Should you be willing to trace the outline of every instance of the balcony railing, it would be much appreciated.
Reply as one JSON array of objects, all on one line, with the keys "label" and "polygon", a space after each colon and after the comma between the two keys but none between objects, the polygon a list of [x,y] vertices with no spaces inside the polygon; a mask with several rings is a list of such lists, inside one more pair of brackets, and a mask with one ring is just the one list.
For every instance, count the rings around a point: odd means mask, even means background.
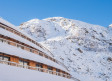
[{"label": "balcony railing", "polygon": [[50,70],[43,68],[38,67],[34,67],[27,65],[21,65],[18,63],[12,62],[10,61],[0,60],[0,63],[9,65],[18,67],[23,68],[29,69],[41,72],[43,72],[55,75],[67,78],[71,78],[71,76],[63,73]]},{"label": "balcony railing", "polygon": [[[4,23],[0,23],[0,28],[2,28],[17,35],[20,36],[25,39],[35,44],[41,48],[42,48],[47,51],[54,57],[52,53],[47,49],[43,46],[39,44],[35,41],[29,38],[20,32],[8,26],[3,24]],[[64,67],[68,70],[66,66],[61,62],[56,60],[58,64],[62,65]]]},{"label": "balcony railing", "polygon": [[[29,52],[31,52],[36,54],[38,53],[38,55],[42,56],[52,61],[54,61],[56,63],[63,66],[62,66],[67,69],[66,66],[62,63],[60,61],[58,61],[46,55],[46,54],[44,54],[38,51],[40,51],[6,39],[8,39],[0,38],[0,41],[4,42],[4,43],[7,43],[7,44],[20,48],[24,50],[28,51],[27,49],[29,49]],[[34,52],[34,51],[36,51]],[[36,52],[36,53],[35,52]],[[41,54],[40,53],[41,53]],[[47,56],[47,57],[46,56]]]},{"label": "balcony railing", "polygon": [[50,55],[54,56],[53,55],[48,49],[47,49],[43,46],[38,43],[30,38],[26,36],[20,32],[6,25],[2,23],[0,23],[0,28],[2,28],[6,30],[19,36],[33,43],[41,48],[42,48],[50,53]]},{"label": "balcony railing", "polygon": [[[3,24],[4,23],[0,23],[0,28],[2,28],[17,35],[20,36],[25,39],[35,44],[41,48],[42,48],[47,51],[54,57],[52,53],[47,49],[43,46],[39,44],[35,41],[29,38],[20,32],[8,26]],[[56,60],[57,61],[53,61],[61,65],[68,70],[66,66],[61,62]]]}]

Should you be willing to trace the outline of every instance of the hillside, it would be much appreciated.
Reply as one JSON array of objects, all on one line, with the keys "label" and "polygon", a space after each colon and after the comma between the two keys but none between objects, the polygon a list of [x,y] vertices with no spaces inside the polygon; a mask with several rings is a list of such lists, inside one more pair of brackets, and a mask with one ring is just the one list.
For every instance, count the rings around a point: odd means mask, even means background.
[{"label": "hillside", "polygon": [[39,42],[52,52],[54,54],[55,58],[59,60],[65,64],[68,68],[73,76],[81,81],[112,81],[112,30],[111,26],[107,28],[98,25],[94,25],[83,22],[76,20],[68,19],[61,17],[51,17],[53,18],[49,18],[41,20],[37,19],[33,19],[29,21],[22,23],[19,27],[21,30],[27,33],[33,38],[37,41]]}]

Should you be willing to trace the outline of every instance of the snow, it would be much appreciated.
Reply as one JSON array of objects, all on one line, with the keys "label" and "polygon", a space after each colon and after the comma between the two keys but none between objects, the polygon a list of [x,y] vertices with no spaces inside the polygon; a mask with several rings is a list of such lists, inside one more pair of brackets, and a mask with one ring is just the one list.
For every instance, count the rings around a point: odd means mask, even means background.
[{"label": "snow", "polygon": [[15,34],[1,28],[0,29],[0,34],[7,36],[14,39],[22,42],[36,48],[43,52],[52,57],[50,53],[44,50],[31,42]]},{"label": "snow", "polygon": [[112,24],[110,24],[109,27],[112,27]]},{"label": "snow", "polygon": [[23,68],[12,66],[7,65],[3,64],[0,64],[0,81],[73,81],[73,80],[58,76],[46,73],[36,71]]},{"label": "snow", "polygon": [[[58,64],[46,58],[35,54],[27,51],[20,48],[15,47],[7,44],[3,43],[0,42],[0,52],[7,53],[5,54],[13,55],[23,58],[31,60],[45,64],[49,65],[50,66],[55,67],[62,70],[66,72],[68,72],[65,68]],[[6,51],[6,49],[7,49],[7,50]]]},{"label": "snow", "polygon": [[[21,30],[20,29],[20,28],[15,26],[7,21],[1,18],[0,17],[0,22],[16,30],[23,34],[31,39],[35,41],[35,39],[34,39],[29,35]],[[40,48],[40,50],[44,51],[45,53],[52,57],[52,55],[53,54],[49,53],[49,51],[44,47],[43,46],[44,50]],[[30,44],[32,45],[33,43],[31,44],[31,41],[29,44]],[[20,38],[20,37],[16,35],[16,36]],[[22,39],[24,40],[23,37]],[[26,38],[25,40],[27,41]],[[17,37],[17,39],[18,39],[18,38]],[[28,40],[28,42],[29,42],[29,41]],[[37,46],[36,45],[36,47],[37,47]],[[39,47],[38,48],[39,50]]]},{"label": "snow", "polygon": [[5,20],[1,18],[0,17],[0,22],[13,28],[16,29],[14,25]]},{"label": "snow", "polygon": [[[61,17],[51,17],[53,18],[49,18],[41,20],[37,19],[33,19],[24,23],[21,26],[20,24],[20,29],[22,30],[31,36],[52,52],[57,60],[59,60],[65,64],[68,68],[73,76],[81,81],[112,81],[112,62],[107,60],[109,57],[112,58],[112,28],[110,27],[108,28],[97,25],[89,24],[81,21],[69,19]],[[80,50],[82,51],[79,51]]]},{"label": "snow", "polygon": [[0,19],[0,23],[2,23],[14,29],[27,36],[32,39],[32,37],[26,33],[21,31],[20,29],[9,22],[1,18]]}]

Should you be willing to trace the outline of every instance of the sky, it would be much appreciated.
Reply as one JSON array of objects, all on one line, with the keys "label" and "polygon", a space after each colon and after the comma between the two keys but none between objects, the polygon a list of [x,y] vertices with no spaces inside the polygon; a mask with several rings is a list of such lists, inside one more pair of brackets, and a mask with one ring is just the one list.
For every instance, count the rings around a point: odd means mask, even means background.
[{"label": "sky", "polygon": [[52,17],[64,17],[66,18],[78,20],[89,23],[99,25],[106,27],[108,27],[108,25],[112,23],[112,0],[0,0],[0,17],[5,18],[3,19],[7,20],[13,24],[17,26],[24,22],[25,22],[32,19],[39,18],[37,19],[42,19]]}]

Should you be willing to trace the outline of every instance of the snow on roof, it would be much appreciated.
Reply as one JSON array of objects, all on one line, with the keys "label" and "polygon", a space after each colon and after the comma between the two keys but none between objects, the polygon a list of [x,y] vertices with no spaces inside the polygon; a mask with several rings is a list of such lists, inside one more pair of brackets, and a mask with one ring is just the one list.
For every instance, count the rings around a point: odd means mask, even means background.
[{"label": "snow on roof", "polygon": [[27,34],[28,33],[23,32],[18,28],[12,24],[5,20],[1,18],[0,17],[0,22],[14,29],[27,36],[32,39],[32,37]]},{"label": "snow on roof", "polygon": [[40,72],[36,71],[23,68],[16,67],[12,66],[9,66],[4,64],[0,64],[0,81],[73,81],[73,80],[66,78],[54,75],[42,72]]},{"label": "snow on roof", "polygon": [[31,46],[38,49],[43,52],[52,57],[50,53],[41,48],[29,41],[15,34],[1,28],[0,29],[0,34],[7,36],[22,42]]},{"label": "snow on roof", "polygon": [[[1,28],[0,29],[0,34],[4,34],[3,35],[13,38],[12,37],[17,40],[29,45],[38,49],[43,52],[49,56],[53,58],[53,57],[50,52],[45,49],[43,49],[31,42],[15,34]],[[7,21],[1,18],[0,17],[0,22],[4,24],[9,26],[10,27],[11,27],[16,30],[22,33],[28,37],[34,40],[35,41],[32,37],[30,37],[27,33],[23,32],[15,26],[10,23]]]},{"label": "snow on roof", "polygon": [[13,28],[16,29],[14,25],[13,25],[7,21],[1,18],[0,17],[0,22]]},{"label": "snow on roof", "polygon": [[[8,54],[17,56],[23,58],[31,60],[45,64],[49,65],[50,66],[55,67],[69,73],[64,67],[46,58],[35,54],[27,51],[20,48],[15,47],[7,44],[3,43],[0,42],[0,52],[2,52]],[[7,49],[7,50],[6,51],[6,49]]]},{"label": "snow on roof", "polygon": [[[9,22],[1,18],[0,18],[0,22],[20,32],[21,33],[25,35],[31,39],[35,41],[30,35],[28,35],[27,33],[23,32],[20,29],[13,25],[13,24],[10,23]],[[45,52],[47,54],[52,57],[52,55],[46,49],[43,50],[43,49],[32,43],[33,43],[25,39],[23,39],[23,38],[18,36],[19,38],[22,38],[22,39],[27,41],[30,42],[30,45],[32,45],[33,44],[33,45],[35,45],[36,47],[38,47],[38,50],[40,48],[41,51]],[[17,35],[16,35],[17,36]],[[18,39],[17,39],[18,40]],[[32,43],[32,44],[31,43]],[[46,50],[46,51],[45,51]]]}]

